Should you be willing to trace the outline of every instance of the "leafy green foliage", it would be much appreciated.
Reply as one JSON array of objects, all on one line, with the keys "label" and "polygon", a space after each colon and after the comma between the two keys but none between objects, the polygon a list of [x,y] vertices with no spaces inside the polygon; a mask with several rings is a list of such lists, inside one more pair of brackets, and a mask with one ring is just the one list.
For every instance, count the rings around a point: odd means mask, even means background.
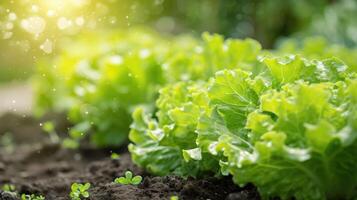
[{"label": "leafy green foliage", "polygon": [[357,55],[357,49],[352,47],[353,48],[348,48],[342,45],[330,43],[328,40],[323,37],[316,36],[314,37],[307,37],[303,39],[288,39],[282,42],[277,49],[277,54],[300,54],[307,58],[314,59],[327,59],[333,57],[339,58],[345,62],[349,66],[348,70],[356,72],[357,70],[357,63],[356,59],[354,59]]},{"label": "leafy green foliage", "polygon": [[71,200],[81,200],[82,196],[84,198],[88,198],[89,196],[90,195],[88,191],[91,185],[90,184],[90,183],[81,184],[79,183],[73,183],[71,186],[71,191],[69,197],[70,195]]},{"label": "leafy green foliage", "polygon": [[[92,143],[101,146],[118,145],[126,141],[130,125],[129,139],[133,142],[128,146],[134,162],[152,173],[160,175],[173,174],[196,177],[207,175],[232,175],[235,182],[240,185],[255,183],[264,199],[279,197],[283,199],[339,199],[356,197],[357,177],[357,143],[356,139],[357,125],[357,71],[354,53],[346,48],[320,45],[319,40],[304,43],[302,47],[284,45],[277,51],[261,51],[260,45],[252,40],[224,40],[221,36],[204,34],[201,40],[185,36],[162,38],[147,32],[129,31],[103,37],[105,41],[87,41],[64,51],[53,68],[39,67],[37,82],[38,112],[48,108],[68,112],[68,117],[76,125],[69,132],[70,137],[62,143],[74,149],[89,132]],[[128,171],[125,176],[114,179],[116,183],[138,185],[142,179]],[[81,186],[76,186],[77,194],[81,195]],[[88,54],[87,48],[94,50]],[[288,53],[298,53],[302,55],[292,55]]]},{"label": "leafy green foliage", "polygon": [[204,34],[202,41],[187,36],[167,37],[159,37],[155,34],[145,31],[132,30],[125,32],[103,33],[100,40],[94,36],[89,36],[63,50],[62,54],[52,63],[44,63],[38,67],[37,75],[34,79],[36,95],[36,113],[42,115],[46,110],[67,111],[69,119],[76,125],[69,132],[71,140],[66,140],[66,146],[75,147],[74,143],[80,141],[90,133],[91,141],[98,146],[106,146],[122,144],[126,140],[131,122],[131,114],[137,105],[143,106],[149,111],[153,110],[159,89],[167,84],[179,81],[198,80],[206,80],[214,74],[218,69],[240,67],[258,73],[261,65],[256,58],[260,53],[261,47],[259,43],[251,39],[241,40],[224,40],[223,36]]},{"label": "leafy green foliage", "polygon": [[[334,95],[332,90],[336,85],[328,83],[309,85],[302,83],[297,85],[284,87],[280,92],[272,91],[261,96],[261,107],[253,113],[248,115],[247,126],[250,130],[249,134],[253,136],[243,140],[250,145],[236,145],[243,137],[237,137],[233,132],[221,136],[217,145],[218,150],[223,150],[225,155],[228,159],[227,163],[222,163],[229,172],[234,175],[235,181],[239,183],[253,182],[263,195],[277,195],[284,199],[294,196],[298,199],[315,199],[336,198],[351,195],[356,183],[354,168],[356,167],[357,160],[352,157],[357,153],[354,149],[356,144],[350,125],[342,112],[349,112],[348,108],[342,109],[342,102],[330,103]],[[348,182],[348,186],[338,188],[335,183]],[[283,178],[288,182],[279,181]],[[274,114],[275,121],[270,115]]]},{"label": "leafy green foliage", "polygon": [[22,194],[21,196],[21,200],[46,200],[44,199],[46,198],[41,195],[38,196],[33,194]]},{"label": "leafy green foliage", "polygon": [[[237,109],[242,97],[255,87],[249,86],[242,87],[242,91],[238,90],[233,86],[242,86],[242,83],[232,84],[231,91],[236,95],[226,97],[230,93],[222,90],[217,102],[215,93],[209,92],[211,100],[219,114],[213,116],[212,121],[223,121],[228,130],[223,131],[218,128],[215,132],[219,134],[218,140],[212,140],[211,145],[215,145],[215,151],[221,151],[225,157],[220,162],[223,173],[229,173],[233,175],[235,182],[240,184],[253,183],[257,186],[263,197],[279,196],[283,199],[294,197],[298,199],[315,199],[338,198],[349,196],[354,196],[354,188],[357,184],[355,170],[357,162],[353,155],[357,155],[355,149],[356,144],[354,131],[348,121],[350,117],[344,114],[356,112],[350,109],[355,106],[349,99],[350,94],[346,92],[350,86],[350,78],[355,75],[346,73],[347,67],[336,59],[312,62],[308,61],[297,63],[300,58],[296,57],[292,60],[268,59],[264,61],[271,72],[265,77],[268,87],[263,93],[256,93],[260,100],[245,98],[253,108],[245,105],[243,111]],[[243,122],[238,128],[230,128],[229,124],[240,124],[236,122]],[[336,187],[342,182],[348,183],[348,187]],[[212,88],[216,85],[221,85],[216,78]],[[339,70],[331,71],[338,66],[344,66]],[[197,130],[207,135],[208,131],[203,130]],[[226,112],[220,112],[222,106]],[[207,139],[204,134],[202,140]],[[225,102],[234,102],[229,105]],[[248,79],[248,82],[255,82]]]},{"label": "leafy green foliage", "polygon": [[141,183],[142,179],[142,177],[140,176],[134,176],[133,178],[133,175],[131,171],[126,171],[125,173],[125,177],[120,177],[115,179],[114,182],[118,184],[129,185],[129,184],[134,185],[139,185]]},{"label": "leafy green foliage", "polygon": [[[356,197],[355,188],[357,184],[357,175],[355,170],[357,166],[356,137],[356,75],[347,65],[335,58],[323,60],[308,60],[295,55],[286,57],[267,57],[262,60],[266,68],[258,76],[240,69],[219,71],[208,84],[198,82],[173,84],[161,90],[157,103],[156,118],[150,118],[140,108],[133,113],[134,123],[129,137],[134,143],[129,146],[135,162],[156,174],[177,173],[176,169],[180,169],[178,175],[195,176],[209,172],[217,172],[218,167],[223,175],[232,174],[235,182],[242,185],[252,183],[256,185],[264,198],[278,196],[283,199],[295,198],[300,199],[336,199]],[[202,96],[203,101],[196,101],[197,93]],[[194,161],[187,171],[181,170],[190,165],[190,160]],[[183,135],[183,144],[177,136]],[[205,163],[210,163],[209,167],[205,168]]]}]

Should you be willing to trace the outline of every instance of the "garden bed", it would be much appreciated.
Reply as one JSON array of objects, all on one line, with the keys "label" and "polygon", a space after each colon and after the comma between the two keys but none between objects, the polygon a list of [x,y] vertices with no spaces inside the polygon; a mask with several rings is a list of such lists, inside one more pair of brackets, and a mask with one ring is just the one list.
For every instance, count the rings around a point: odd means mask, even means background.
[{"label": "garden bed", "polygon": [[[90,195],[89,199],[101,200],[122,199],[170,199],[171,196],[177,196],[181,199],[209,199],[213,200],[217,199],[259,199],[259,195],[254,187],[249,185],[241,189],[231,181],[231,177],[227,177],[222,179],[213,178],[199,179],[190,179],[186,180],[175,176],[171,176],[159,177],[151,175],[134,165],[131,160],[126,148],[116,149],[97,149],[83,146],[77,150],[62,149],[60,145],[52,144],[45,138],[41,132],[40,122],[30,117],[17,116],[12,114],[7,114],[0,118],[0,132],[2,137],[5,132],[12,133],[14,147],[13,152],[9,153],[2,148],[0,152],[0,186],[6,184],[11,184],[15,185],[17,194],[40,194],[45,196],[49,200],[54,200],[69,199],[70,187],[73,182],[91,182]],[[131,185],[122,185],[113,183],[114,179],[123,175],[128,169],[136,175],[144,176],[141,184],[137,186]],[[59,125],[59,133],[64,132],[67,125],[65,121],[57,117],[56,121]],[[19,199],[12,196],[8,193],[0,192],[0,200]],[[116,160],[111,159],[110,156],[112,150],[120,154],[120,159]]]}]

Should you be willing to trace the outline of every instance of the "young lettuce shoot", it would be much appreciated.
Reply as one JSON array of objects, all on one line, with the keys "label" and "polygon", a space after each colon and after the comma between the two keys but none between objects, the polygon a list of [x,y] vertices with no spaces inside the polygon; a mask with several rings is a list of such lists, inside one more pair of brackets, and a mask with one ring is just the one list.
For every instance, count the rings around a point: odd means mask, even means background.
[{"label": "young lettuce shoot", "polygon": [[138,175],[133,177],[133,173],[130,171],[126,171],[124,177],[120,177],[115,179],[114,182],[118,184],[129,185],[129,184],[132,185],[139,185],[141,183],[142,179],[142,177]]}]

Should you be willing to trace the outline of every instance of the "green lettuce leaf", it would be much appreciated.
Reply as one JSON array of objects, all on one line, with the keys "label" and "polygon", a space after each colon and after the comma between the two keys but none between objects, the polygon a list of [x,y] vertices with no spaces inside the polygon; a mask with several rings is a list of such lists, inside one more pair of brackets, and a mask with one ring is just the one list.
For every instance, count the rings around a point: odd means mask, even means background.
[{"label": "green lettuce leaf", "polygon": [[217,172],[218,168],[218,162],[205,152],[201,152],[196,143],[197,134],[196,129],[199,117],[209,112],[208,97],[205,88],[207,87],[205,83],[187,83],[181,82],[165,87],[160,90],[160,95],[156,103],[158,110],[156,113],[157,119],[148,114],[144,113],[143,108],[137,108],[134,112],[133,117],[134,121],[131,127],[129,138],[134,143],[129,145],[129,150],[131,153],[133,161],[140,166],[144,167],[152,173],[162,175],[173,173],[182,176],[191,176],[195,177],[204,172]]}]

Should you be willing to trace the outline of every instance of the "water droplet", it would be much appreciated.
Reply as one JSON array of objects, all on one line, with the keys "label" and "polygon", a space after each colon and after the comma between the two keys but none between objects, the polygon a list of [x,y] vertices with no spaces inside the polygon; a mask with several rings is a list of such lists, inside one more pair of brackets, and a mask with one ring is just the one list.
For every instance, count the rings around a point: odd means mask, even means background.
[{"label": "water droplet", "polygon": [[8,22],[5,24],[5,28],[8,30],[14,29],[13,28],[14,26],[12,22]]},{"label": "water droplet", "polygon": [[147,49],[142,49],[140,52],[140,57],[142,58],[146,58],[150,55],[150,51]]},{"label": "water droplet", "polygon": [[56,14],[54,10],[48,10],[47,12],[47,16],[50,17],[56,16],[54,15]]},{"label": "water droplet", "polygon": [[53,45],[53,44],[50,40],[46,39],[44,43],[40,45],[40,49],[44,51],[44,52],[48,54],[52,53]]},{"label": "water droplet", "polygon": [[12,11],[9,15],[9,20],[11,21],[15,21],[17,19],[17,15],[13,12]]},{"label": "water droplet", "polygon": [[110,16],[109,21],[111,24],[115,24],[117,21],[116,17],[111,17]]},{"label": "water droplet", "polygon": [[21,21],[21,25],[23,29],[24,29],[28,32],[35,35],[43,32],[46,26],[46,22],[45,21],[42,17],[34,16],[32,17],[30,17]]},{"label": "water droplet", "polygon": [[31,7],[31,11],[36,13],[37,12],[39,11],[39,7],[36,5],[32,5]]},{"label": "water droplet", "polygon": [[58,28],[62,30],[67,28],[71,26],[72,25],[72,21],[67,19],[68,18],[62,17],[57,21],[57,24]]},{"label": "water droplet", "polygon": [[3,35],[3,39],[10,39],[13,35],[13,33],[11,32],[4,32]]},{"label": "water droplet", "polygon": [[83,17],[81,15],[79,18],[78,16],[75,20],[75,23],[79,26],[83,26],[85,21]]},{"label": "water droplet", "polygon": [[111,56],[110,59],[110,63],[115,64],[113,65],[118,65],[123,63],[123,58],[119,55],[113,55],[115,56]]}]

